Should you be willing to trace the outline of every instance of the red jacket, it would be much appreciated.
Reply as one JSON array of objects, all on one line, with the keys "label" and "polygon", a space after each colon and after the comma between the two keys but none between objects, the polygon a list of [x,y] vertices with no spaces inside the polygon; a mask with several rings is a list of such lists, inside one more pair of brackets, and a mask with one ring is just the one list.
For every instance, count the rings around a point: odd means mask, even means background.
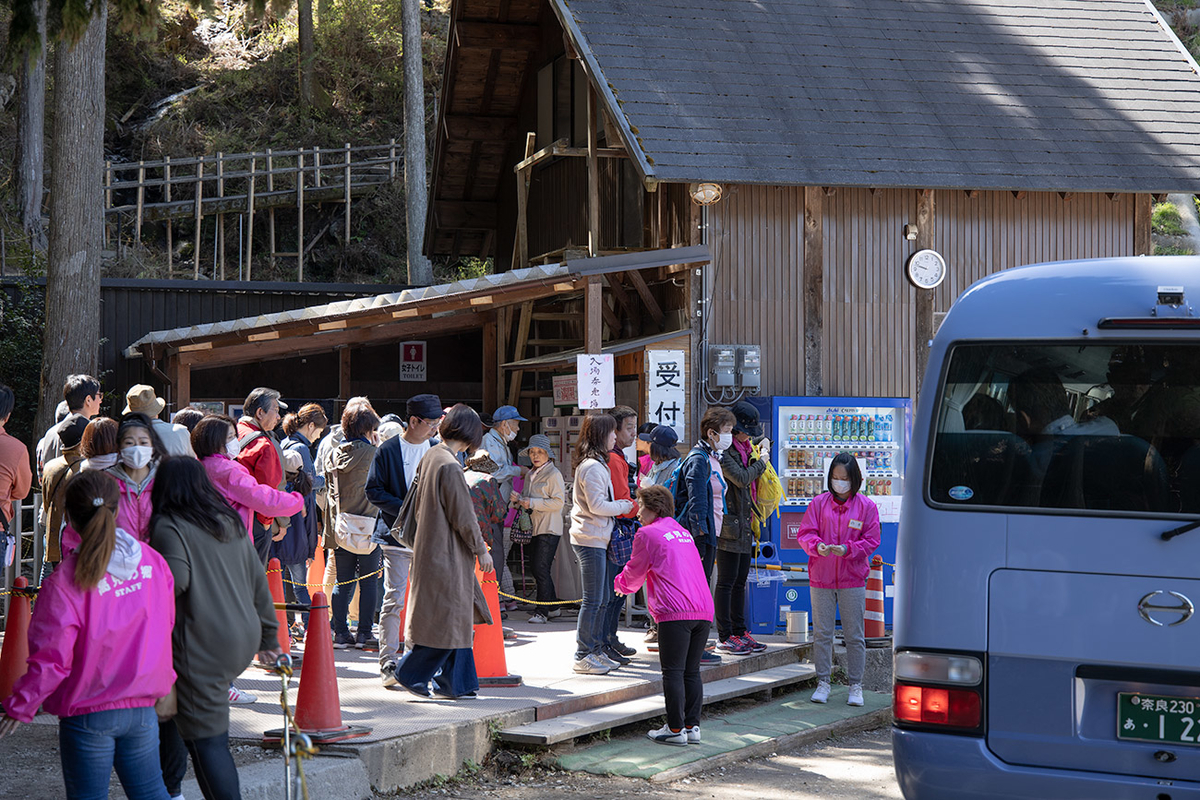
[{"label": "red jacket", "polygon": [[626,518],[636,518],[638,510],[637,501],[631,495],[629,487],[630,467],[623,454],[617,451],[610,451],[608,456],[613,488],[613,500],[630,500],[633,504],[633,509],[629,512],[620,516]]},{"label": "red jacket", "polygon": [[[272,434],[268,433],[252,441],[246,448],[239,453],[236,460],[244,466],[259,483],[273,489],[277,489],[282,485],[283,471],[279,456],[275,450],[275,446],[269,438]],[[244,418],[237,423],[237,436],[239,440],[255,432],[261,431],[260,427]],[[271,516],[256,512],[255,516],[264,527],[269,527],[275,519]]]}]

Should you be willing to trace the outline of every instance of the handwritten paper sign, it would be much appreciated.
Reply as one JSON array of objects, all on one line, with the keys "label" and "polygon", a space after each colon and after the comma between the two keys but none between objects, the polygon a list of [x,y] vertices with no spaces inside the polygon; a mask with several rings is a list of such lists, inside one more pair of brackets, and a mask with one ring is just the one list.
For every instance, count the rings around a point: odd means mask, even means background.
[{"label": "handwritten paper sign", "polygon": [[426,381],[426,341],[406,341],[400,343],[400,351],[401,355],[400,364],[399,381],[405,381],[422,382]]},{"label": "handwritten paper sign", "polygon": [[614,363],[612,355],[585,354],[577,356],[577,389],[580,409],[601,409],[610,408],[615,405],[615,392]]},{"label": "handwritten paper sign", "polygon": [[570,374],[566,375],[556,375],[552,377],[553,402],[554,406],[565,406],[570,407],[578,405],[578,387],[576,375]]},{"label": "handwritten paper sign", "polygon": [[684,440],[686,417],[686,386],[685,353],[681,350],[647,350],[646,354],[647,364],[647,408],[649,421],[672,428],[680,439]]}]

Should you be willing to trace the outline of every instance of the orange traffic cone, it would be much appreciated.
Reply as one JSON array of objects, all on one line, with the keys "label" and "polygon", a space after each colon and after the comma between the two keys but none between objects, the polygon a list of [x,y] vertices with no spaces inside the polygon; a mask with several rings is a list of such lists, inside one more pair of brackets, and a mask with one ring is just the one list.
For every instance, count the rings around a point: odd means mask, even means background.
[{"label": "orange traffic cone", "polygon": [[323,577],[325,570],[325,561],[324,548],[318,546],[310,563],[308,568],[306,581],[308,590],[310,594],[316,591],[323,591]]},{"label": "orange traffic cone", "polygon": [[[3,648],[0,652],[0,702],[9,697],[16,682],[27,670],[27,660],[29,655],[28,640],[28,631],[31,615],[29,598],[15,592],[11,598],[6,624]],[[29,581],[23,576],[18,576],[13,583],[14,590],[26,589]]]},{"label": "orange traffic cone", "polygon": [[475,625],[473,651],[477,675],[481,687],[515,687],[522,685],[522,677],[508,673],[504,648],[504,641],[498,597],[497,576],[494,571],[484,574],[476,566],[476,575],[481,584],[493,622],[489,625]]},{"label": "orange traffic cone", "polygon": [[884,591],[882,567],[883,563],[881,556],[875,555],[871,560],[869,576],[866,587],[866,595],[864,619],[864,635],[866,639],[878,639],[886,637],[884,610]]},{"label": "orange traffic cone", "polygon": [[282,567],[279,559],[271,558],[267,566],[267,575],[269,588],[275,608],[275,612],[277,620],[277,637],[279,648],[282,653],[291,653],[291,643],[290,630],[287,621],[287,610],[280,607],[286,603],[283,586]]},{"label": "orange traffic cone", "polygon": [[[345,725],[342,721],[329,617],[329,604],[324,591],[313,594],[305,643],[306,664],[301,676],[295,707],[294,717],[297,728],[318,743],[335,742],[371,734],[372,728]],[[282,740],[284,730],[276,729],[264,732],[263,743],[276,743]]]}]

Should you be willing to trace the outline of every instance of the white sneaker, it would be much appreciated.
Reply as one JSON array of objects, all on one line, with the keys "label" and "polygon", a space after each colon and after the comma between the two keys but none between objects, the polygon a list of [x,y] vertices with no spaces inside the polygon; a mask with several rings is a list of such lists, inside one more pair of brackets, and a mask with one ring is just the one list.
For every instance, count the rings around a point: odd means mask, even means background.
[{"label": "white sneaker", "polygon": [[239,705],[252,704],[257,702],[257,696],[251,693],[242,691],[231,685],[229,689],[229,703],[232,705]]},{"label": "white sneaker", "polygon": [[847,704],[851,706],[864,706],[863,689],[861,684],[854,684],[849,687],[849,692]]},{"label": "white sneaker", "polygon": [[689,727],[685,727],[685,732],[688,738],[688,742],[692,744],[701,742],[701,736],[700,725]]},{"label": "white sneaker", "polygon": [[818,682],[818,686],[811,696],[811,701],[815,703],[822,704],[827,703],[831,689],[829,681],[823,680]]},{"label": "white sneaker", "polygon": [[540,613],[535,613],[530,616],[528,621],[532,624],[546,624],[548,621],[548,617]]},{"label": "white sneaker", "polygon": [[560,609],[555,609],[550,611],[545,615],[549,619],[555,619],[559,618],[563,615],[563,611]]},{"label": "white sneaker", "polygon": [[603,653],[592,654],[599,662],[607,667],[609,671],[617,669],[623,665]]},{"label": "white sneaker", "polygon": [[651,739],[657,742],[674,745],[687,745],[690,738],[687,728],[674,733],[665,723],[664,726],[658,729],[649,731],[647,735]]},{"label": "white sneaker", "polygon": [[589,654],[583,658],[575,660],[573,671],[580,674],[597,674],[595,675],[607,674],[612,668],[604,663],[595,654]]}]

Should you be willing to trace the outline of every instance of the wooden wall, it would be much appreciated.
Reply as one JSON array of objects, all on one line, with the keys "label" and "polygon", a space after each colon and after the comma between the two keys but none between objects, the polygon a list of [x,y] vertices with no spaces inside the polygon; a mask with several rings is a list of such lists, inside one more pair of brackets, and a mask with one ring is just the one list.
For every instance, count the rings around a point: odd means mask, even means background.
[{"label": "wooden wall", "polygon": [[[903,225],[916,222],[917,191],[839,188],[824,197],[822,331],[822,379],[824,395],[914,396],[916,391],[916,290],[906,281],[904,263],[917,244],[904,238]],[[798,187],[732,186],[710,211],[709,241],[714,257],[711,282],[712,317],[709,343],[760,343],[763,349],[763,395],[803,394],[803,189]],[[1134,254],[1134,197],[1130,195],[1029,193],[1017,198],[1012,192],[935,191],[931,245],[945,256],[951,272],[934,294],[934,311],[947,311],[956,297],[974,282],[1001,269],[1044,261]]]}]

